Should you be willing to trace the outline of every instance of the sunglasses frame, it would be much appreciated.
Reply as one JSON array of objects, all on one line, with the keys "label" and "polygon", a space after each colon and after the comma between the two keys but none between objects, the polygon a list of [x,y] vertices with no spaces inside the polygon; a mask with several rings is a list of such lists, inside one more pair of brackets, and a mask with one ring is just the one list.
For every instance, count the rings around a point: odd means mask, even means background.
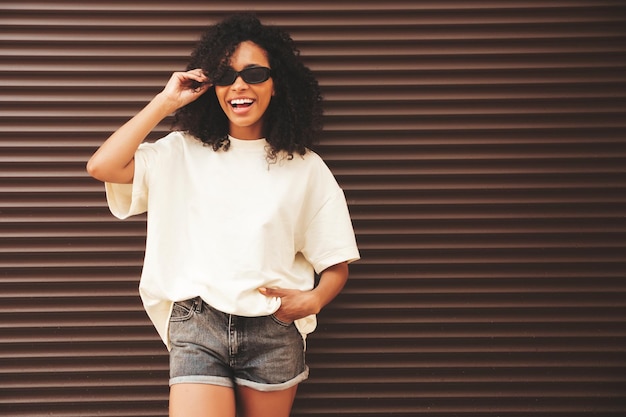
[{"label": "sunglasses frame", "polygon": [[[228,86],[233,84],[240,76],[244,82],[248,84],[258,84],[262,83],[266,81],[272,77],[272,71],[270,68],[262,66],[255,66],[246,68],[240,71],[235,71],[234,69],[230,68],[222,74],[219,80],[214,80],[214,85],[219,86]],[[259,70],[259,69],[264,70],[266,77],[260,81],[248,81],[246,78],[246,74],[248,71]],[[220,82],[228,74],[234,74],[232,81],[228,83]]]}]

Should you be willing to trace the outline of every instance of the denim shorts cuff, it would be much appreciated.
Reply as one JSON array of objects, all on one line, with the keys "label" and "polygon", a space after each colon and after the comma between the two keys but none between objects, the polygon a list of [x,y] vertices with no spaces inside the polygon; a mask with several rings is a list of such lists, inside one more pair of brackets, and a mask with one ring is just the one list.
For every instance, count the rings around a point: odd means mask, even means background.
[{"label": "denim shorts cuff", "polygon": [[228,377],[194,375],[188,376],[182,376],[170,378],[169,383],[170,386],[177,384],[188,383],[200,384],[215,385],[227,387],[231,388],[235,386],[234,385],[232,379]]},{"label": "denim shorts cuff", "polygon": [[309,375],[309,370],[308,365],[305,370],[294,378],[285,382],[277,384],[272,384],[260,383],[238,378],[236,380],[237,385],[244,386],[251,388],[258,391],[268,392],[275,391],[281,391],[292,387],[307,379]]}]

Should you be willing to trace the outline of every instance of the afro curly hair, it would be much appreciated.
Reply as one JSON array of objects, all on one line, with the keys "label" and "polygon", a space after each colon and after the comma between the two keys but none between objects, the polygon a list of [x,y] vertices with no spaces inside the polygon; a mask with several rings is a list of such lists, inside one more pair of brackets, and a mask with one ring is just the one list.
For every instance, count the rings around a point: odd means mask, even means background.
[{"label": "afro curly hair", "polygon": [[[322,99],[317,81],[310,69],[301,62],[300,53],[289,34],[277,27],[262,24],[254,14],[237,14],[209,27],[203,35],[193,51],[187,70],[201,68],[210,80],[218,79],[230,66],[230,58],[240,43],[250,41],[264,49],[267,53],[274,83],[275,94],[265,114],[263,133],[270,146],[267,157],[275,161],[279,152],[286,152],[291,159],[295,153],[304,155],[315,142],[322,128]],[[175,113],[174,128],[187,131],[216,151],[220,149],[228,150],[229,122],[217,99],[213,86],[208,91],[195,101],[181,108]]]}]

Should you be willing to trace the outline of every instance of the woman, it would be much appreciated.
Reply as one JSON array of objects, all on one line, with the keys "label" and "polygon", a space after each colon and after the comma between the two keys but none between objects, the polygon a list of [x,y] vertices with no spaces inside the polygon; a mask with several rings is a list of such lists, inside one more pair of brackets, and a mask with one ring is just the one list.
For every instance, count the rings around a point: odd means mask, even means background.
[{"label": "woman", "polygon": [[[174,73],[163,90],[148,105],[106,140],[86,164],[89,174],[105,183],[110,210],[120,219],[148,211],[148,229],[140,292],[146,310],[170,353],[170,416],[271,417],[289,416],[298,384],[309,376],[304,357],[306,335],[315,329],[315,315],[341,291],[348,277],[348,263],[360,258],[343,193],[323,161],[309,149],[321,127],[321,100],[316,80],[302,63],[290,37],[280,29],[263,25],[251,15],[237,15],[209,28],[193,52],[187,71]],[[176,130],[154,143],[142,143],[151,130],[170,113],[176,112]],[[318,285],[314,284],[314,273],[320,274]]]}]

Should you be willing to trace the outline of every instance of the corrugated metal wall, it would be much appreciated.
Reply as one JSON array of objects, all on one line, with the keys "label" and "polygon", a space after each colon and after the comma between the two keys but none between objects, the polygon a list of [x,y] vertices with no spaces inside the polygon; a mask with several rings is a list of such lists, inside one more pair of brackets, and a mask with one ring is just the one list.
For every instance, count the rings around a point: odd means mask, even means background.
[{"label": "corrugated metal wall", "polygon": [[[84,174],[85,160],[106,137],[157,93],[172,71],[181,69],[201,29],[232,11],[254,8],[265,21],[285,26],[300,43],[304,58],[318,75],[327,100],[327,129],[319,151],[333,168],[349,199],[363,259],[353,266],[351,280],[344,293],[322,314],[320,327],[308,343],[312,378],[301,386],[293,416],[622,416],[626,411],[626,12],[625,1],[566,0],[558,1],[280,1],[0,1],[0,416],[165,416],[167,412],[167,354],[139,304],[137,286],[144,245],[144,219],[117,222],[107,211],[102,186]],[[164,123],[154,137],[162,135],[169,127]]]}]

